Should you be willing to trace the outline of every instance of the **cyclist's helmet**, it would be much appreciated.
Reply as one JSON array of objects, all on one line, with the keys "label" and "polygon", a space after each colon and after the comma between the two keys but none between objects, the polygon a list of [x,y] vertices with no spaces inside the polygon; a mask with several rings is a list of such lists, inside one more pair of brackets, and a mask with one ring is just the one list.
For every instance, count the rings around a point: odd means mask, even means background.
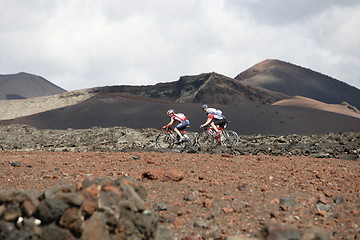
[{"label": "cyclist's helmet", "polygon": [[202,106],[202,110],[205,110],[203,109],[208,108],[208,106],[209,105],[205,104]]},{"label": "cyclist's helmet", "polygon": [[167,111],[167,115],[170,115],[175,113],[176,112],[172,109],[170,109]]}]

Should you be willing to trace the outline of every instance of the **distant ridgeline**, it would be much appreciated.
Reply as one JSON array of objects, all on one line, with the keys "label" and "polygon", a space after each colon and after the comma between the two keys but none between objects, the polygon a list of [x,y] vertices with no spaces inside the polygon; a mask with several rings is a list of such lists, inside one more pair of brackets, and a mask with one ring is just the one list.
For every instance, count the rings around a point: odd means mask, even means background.
[{"label": "distant ridgeline", "polygon": [[14,74],[0,75],[0,100],[5,100],[24,99],[52,95],[65,92],[67,91],[57,86],[43,78],[42,77],[26,73],[17,73],[19,74]]}]

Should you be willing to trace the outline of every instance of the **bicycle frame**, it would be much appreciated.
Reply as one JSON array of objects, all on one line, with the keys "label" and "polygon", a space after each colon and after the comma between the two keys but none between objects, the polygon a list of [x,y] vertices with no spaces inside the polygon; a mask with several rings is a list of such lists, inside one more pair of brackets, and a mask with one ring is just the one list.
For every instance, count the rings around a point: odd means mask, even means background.
[{"label": "bicycle frame", "polygon": [[[166,127],[168,128],[162,129],[162,131],[167,133],[167,134],[171,135],[173,139],[177,139],[178,137],[177,133],[170,127]],[[185,134],[185,130],[178,130],[183,134]]]},{"label": "bicycle frame", "polygon": [[[197,139],[198,145],[206,144],[204,146],[208,145],[209,146],[213,145],[215,143],[210,143],[213,141],[224,146],[233,146],[237,144],[238,140],[238,134],[235,132],[231,130],[227,130],[226,127],[227,127],[227,123],[222,127],[217,127],[220,132],[220,134],[213,129],[210,125],[204,126],[203,132],[199,133],[198,132]],[[209,142],[208,138],[203,134],[207,134],[212,140]]]},{"label": "bicycle frame", "polygon": [[224,127],[217,126],[217,127],[220,132],[220,134],[213,129],[210,125],[206,126],[207,127],[203,130],[209,133],[213,138],[219,142],[222,142],[221,137],[222,134],[221,134],[224,129],[226,128],[227,124],[225,124]]},{"label": "bicycle frame", "polygon": [[[192,135],[184,130],[180,130],[180,131],[187,140],[179,142],[179,137],[175,131],[170,127],[166,127],[168,128],[162,128],[162,133],[160,133],[156,139],[156,144],[159,148],[161,144],[165,145],[169,145],[166,147],[172,147],[174,144],[179,145],[182,147],[185,147],[187,143],[191,143],[191,138],[193,138],[195,139]],[[166,146],[161,146],[164,147]]]},{"label": "bicycle frame", "polygon": [[177,135],[177,134],[172,128],[168,127],[168,128],[162,130],[165,132],[175,139],[176,139]]},{"label": "bicycle frame", "polygon": [[171,138],[173,140],[172,143],[175,143],[178,137],[177,133],[170,127],[168,127],[164,129],[160,129],[165,133],[168,134]]}]

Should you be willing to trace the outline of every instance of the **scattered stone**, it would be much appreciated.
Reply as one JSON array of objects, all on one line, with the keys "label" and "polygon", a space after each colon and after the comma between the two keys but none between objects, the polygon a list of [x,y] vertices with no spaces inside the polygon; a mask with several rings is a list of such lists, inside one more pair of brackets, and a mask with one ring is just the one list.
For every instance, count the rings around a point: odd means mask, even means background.
[{"label": "scattered stone", "polygon": [[226,214],[234,213],[234,209],[229,207],[224,207],[223,206],[222,211]]},{"label": "scattered stone", "polygon": [[334,208],[332,208],[334,207],[328,204],[318,203],[317,205],[316,203],[316,208],[320,211],[324,211],[328,213],[332,213]]},{"label": "scattered stone", "polygon": [[21,163],[16,162],[12,162],[11,165],[13,167],[20,167],[21,165]]},{"label": "scattered stone", "polygon": [[169,181],[174,181],[178,182],[182,180],[184,177],[184,173],[180,171],[175,169],[165,168],[153,168],[151,169],[146,170],[142,173],[142,177],[148,179],[152,180]]},{"label": "scattered stone", "polygon": [[325,195],[326,194],[320,193],[318,195],[318,202],[320,203],[327,204],[328,202],[328,200]]},{"label": "scattered stone", "polygon": [[292,197],[283,197],[285,198],[280,198],[280,205],[281,205],[285,206],[284,205],[288,206],[293,207],[296,205],[295,199]]},{"label": "scattered stone", "polygon": [[333,198],[334,203],[336,204],[340,204],[345,202],[343,197],[341,196],[337,196]]},{"label": "scattered stone", "polygon": [[192,202],[196,200],[197,198],[197,194],[195,192],[191,192],[191,193],[183,197],[185,198],[182,198],[186,201],[188,201]]},{"label": "scattered stone", "polygon": [[168,209],[168,204],[164,202],[160,202],[156,204],[153,206],[153,209],[156,211],[164,211]]},{"label": "scattered stone", "polygon": [[[259,237],[260,239],[275,240],[297,239],[306,240],[315,240],[313,239],[322,240],[328,240],[332,239],[329,233],[325,232],[324,230],[317,227],[312,227],[301,231],[285,225],[279,226],[281,225],[266,225],[260,232]],[[245,239],[247,238],[243,238],[241,239]]]},{"label": "scattered stone", "polygon": [[203,221],[203,220],[199,220],[195,222],[194,223],[194,227],[203,228],[203,229],[207,229],[209,228],[209,224]]},{"label": "scattered stone", "polygon": [[211,208],[212,206],[213,205],[211,200],[209,199],[205,199],[203,203],[203,206],[206,208]]}]

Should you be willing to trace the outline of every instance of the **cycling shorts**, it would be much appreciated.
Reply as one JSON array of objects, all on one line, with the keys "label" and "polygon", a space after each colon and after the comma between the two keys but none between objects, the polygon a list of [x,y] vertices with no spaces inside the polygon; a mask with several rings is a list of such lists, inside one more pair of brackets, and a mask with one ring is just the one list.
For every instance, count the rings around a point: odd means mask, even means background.
[{"label": "cycling shorts", "polygon": [[227,122],[225,118],[223,119],[213,119],[214,124],[218,126],[223,127],[226,123]]},{"label": "cycling shorts", "polygon": [[190,122],[188,119],[178,124],[176,127],[178,130],[182,130],[186,128],[186,125],[187,127],[190,123]]}]

